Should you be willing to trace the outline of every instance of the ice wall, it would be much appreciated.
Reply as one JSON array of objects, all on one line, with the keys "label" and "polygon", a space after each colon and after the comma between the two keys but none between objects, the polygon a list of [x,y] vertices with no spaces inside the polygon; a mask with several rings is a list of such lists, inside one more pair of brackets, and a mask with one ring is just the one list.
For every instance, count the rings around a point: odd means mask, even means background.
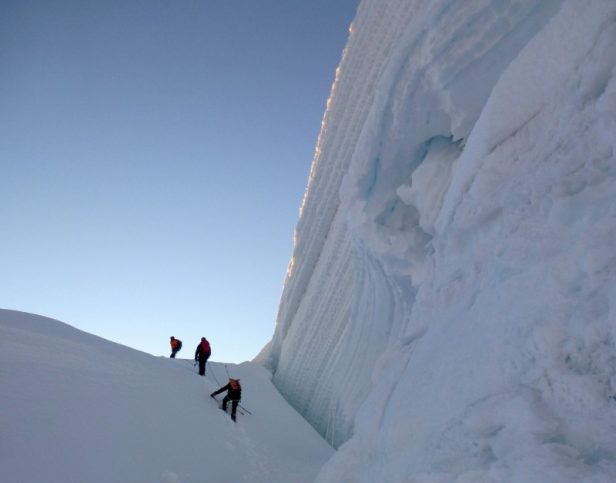
[{"label": "ice wall", "polygon": [[364,0],[359,7],[328,104],[297,228],[295,252],[290,264],[268,360],[277,387],[339,451],[321,473],[319,482],[440,481],[616,481],[616,167],[616,2],[544,1]]}]

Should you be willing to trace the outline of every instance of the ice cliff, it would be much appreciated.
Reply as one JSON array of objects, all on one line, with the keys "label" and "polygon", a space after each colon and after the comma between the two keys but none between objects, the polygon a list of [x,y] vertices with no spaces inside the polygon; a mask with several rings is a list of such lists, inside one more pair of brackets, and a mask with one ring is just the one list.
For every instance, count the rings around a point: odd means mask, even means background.
[{"label": "ice cliff", "polygon": [[616,473],[616,1],[504,0],[364,0],[359,6],[327,106],[296,231],[295,247],[282,295],[276,329],[266,357],[278,390],[339,450],[319,475],[318,482],[614,482]]}]

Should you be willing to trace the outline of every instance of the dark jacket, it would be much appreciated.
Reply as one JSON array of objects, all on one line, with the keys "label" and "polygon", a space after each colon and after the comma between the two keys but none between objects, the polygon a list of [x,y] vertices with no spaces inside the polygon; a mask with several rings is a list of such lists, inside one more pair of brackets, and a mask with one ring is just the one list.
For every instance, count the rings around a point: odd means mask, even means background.
[{"label": "dark jacket", "polygon": [[231,400],[237,400],[237,401],[241,400],[241,385],[239,384],[239,380],[233,380],[236,382],[232,382],[230,379],[230,383],[222,387],[210,395],[214,396],[223,392],[223,391],[227,391],[227,397]]}]

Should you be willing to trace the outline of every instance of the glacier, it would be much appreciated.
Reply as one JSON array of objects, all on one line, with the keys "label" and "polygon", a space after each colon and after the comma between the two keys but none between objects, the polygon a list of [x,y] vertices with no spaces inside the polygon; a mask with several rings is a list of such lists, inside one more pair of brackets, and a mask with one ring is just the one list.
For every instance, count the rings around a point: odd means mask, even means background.
[{"label": "glacier", "polygon": [[354,19],[326,108],[302,205],[272,341],[257,358],[271,371],[276,388],[338,450],[318,475],[317,482],[616,482],[616,48],[616,2],[564,0],[473,0],[363,0]]}]

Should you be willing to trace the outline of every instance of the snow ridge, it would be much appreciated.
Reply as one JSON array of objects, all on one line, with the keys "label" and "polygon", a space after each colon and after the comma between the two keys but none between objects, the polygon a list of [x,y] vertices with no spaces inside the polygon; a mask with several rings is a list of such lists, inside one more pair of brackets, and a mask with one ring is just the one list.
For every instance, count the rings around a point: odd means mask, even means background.
[{"label": "snow ridge", "polygon": [[0,464],[3,482],[35,483],[104,482],[159,483],[242,482],[310,482],[333,450],[284,400],[270,383],[270,374],[257,364],[228,365],[229,374],[242,380],[244,406],[251,409],[251,415],[240,415],[234,424],[209,395],[225,381],[227,365],[208,361],[207,377],[200,377],[191,360],[180,359],[184,350],[191,354],[188,341],[177,359],[153,356],[96,337],[54,320],[30,314],[0,309],[0,379],[2,390],[0,401]]},{"label": "snow ridge", "polygon": [[485,0],[480,2],[366,0],[360,5],[328,104],[297,229],[296,244],[267,361],[279,390],[339,451],[321,473],[318,482],[409,481],[614,481],[616,477],[616,399],[615,299],[616,291],[616,145],[616,5],[608,0],[592,2],[581,9],[576,1]]}]

